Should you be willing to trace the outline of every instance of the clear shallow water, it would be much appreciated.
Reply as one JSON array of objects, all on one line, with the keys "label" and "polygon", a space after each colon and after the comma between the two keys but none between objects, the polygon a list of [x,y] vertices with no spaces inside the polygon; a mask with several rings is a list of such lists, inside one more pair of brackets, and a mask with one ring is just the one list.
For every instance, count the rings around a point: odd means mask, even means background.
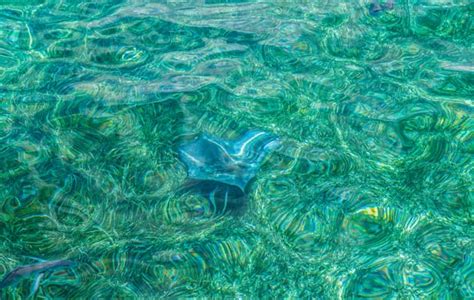
[{"label": "clear shallow water", "polygon": [[[36,262],[31,256],[47,260],[70,259],[79,264],[44,275],[35,293],[39,299],[66,298],[220,297],[237,298],[277,298],[464,299],[474,298],[473,223],[473,179],[474,129],[472,96],[474,92],[473,5],[466,1],[395,1],[394,9],[370,16],[367,1],[308,1],[271,3],[244,1],[197,1],[175,4],[134,1],[36,1],[3,0],[0,9],[0,270],[2,277],[14,268]],[[268,156],[249,187],[244,213],[215,214],[207,198],[195,194],[178,192],[186,181],[186,167],[178,158],[177,147],[189,136],[207,133],[227,139],[235,138],[252,128],[278,135],[283,145]],[[34,276],[27,276],[15,285],[0,290],[5,299],[25,299],[34,285]]]}]

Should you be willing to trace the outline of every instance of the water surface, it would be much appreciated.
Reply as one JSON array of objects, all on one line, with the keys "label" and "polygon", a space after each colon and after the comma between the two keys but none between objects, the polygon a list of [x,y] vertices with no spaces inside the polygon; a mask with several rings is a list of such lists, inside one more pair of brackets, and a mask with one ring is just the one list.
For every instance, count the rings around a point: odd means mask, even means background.
[{"label": "water surface", "polygon": [[[473,4],[467,0],[432,0],[394,1],[393,9],[370,14],[370,1],[106,1],[5,0],[0,3],[0,276],[22,265],[32,265],[34,257],[51,261],[66,259],[79,263],[74,268],[46,273],[34,292],[39,299],[77,298],[114,299],[210,297],[224,298],[411,299],[463,299],[474,298],[473,166],[474,142],[473,97],[474,93]],[[280,148],[268,155],[247,188],[245,211],[239,215],[213,210],[209,199],[199,194],[181,192],[187,178],[186,165],[179,159],[178,147],[191,137],[206,134],[233,141],[249,130],[260,130],[279,137]],[[0,290],[3,299],[24,299],[36,283],[33,275]]]}]

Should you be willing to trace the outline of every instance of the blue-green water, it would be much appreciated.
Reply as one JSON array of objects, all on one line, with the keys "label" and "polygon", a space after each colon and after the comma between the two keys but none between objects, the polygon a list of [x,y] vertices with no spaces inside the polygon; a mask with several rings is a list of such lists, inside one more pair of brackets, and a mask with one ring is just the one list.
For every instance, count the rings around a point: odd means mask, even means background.
[{"label": "blue-green water", "polygon": [[[474,96],[473,3],[468,0],[395,0],[393,8],[370,14],[370,1],[119,1],[1,0],[0,5],[0,277],[18,267],[38,263],[37,258],[49,261],[68,259],[76,264],[38,274],[31,272],[0,290],[0,299],[71,299],[214,298],[419,299],[474,299],[474,180]],[[182,192],[187,179],[186,166],[179,160],[178,147],[189,137],[204,134],[231,140],[254,128],[278,136],[282,145],[267,156],[247,189],[244,207],[238,214],[231,210],[215,211],[210,200],[198,193]]]}]

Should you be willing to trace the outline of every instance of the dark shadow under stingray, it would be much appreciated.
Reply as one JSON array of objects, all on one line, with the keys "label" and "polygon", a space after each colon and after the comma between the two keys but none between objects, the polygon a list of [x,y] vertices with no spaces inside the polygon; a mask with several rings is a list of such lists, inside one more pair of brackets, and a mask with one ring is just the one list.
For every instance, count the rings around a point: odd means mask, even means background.
[{"label": "dark shadow under stingray", "polygon": [[247,194],[239,188],[234,186],[215,181],[207,180],[196,180],[188,179],[186,183],[181,187],[181,192],[186,193],[192,193],[200,195],[208,199],[211,211],[215,214],[221,214],[225,212],[231,212],[234,214],[239,215],[245,211],[247,200]]},{"label": "dark shadow under stingray", "polygon": [[182,191],[197,193],[207,198],[210,202],[212,209],[220,213],[231,211],[236,213],[242,212],[246,205],[246,190],[250,182],[256,175],[265,157],[279,145],[279,139],[274,135],[258,130],[250,130],[237,139],[233,140],[226,140],[206,134],[201,135],[181,145],[178,150],[180,159],[187,167],[188,182],[183,186]]}]

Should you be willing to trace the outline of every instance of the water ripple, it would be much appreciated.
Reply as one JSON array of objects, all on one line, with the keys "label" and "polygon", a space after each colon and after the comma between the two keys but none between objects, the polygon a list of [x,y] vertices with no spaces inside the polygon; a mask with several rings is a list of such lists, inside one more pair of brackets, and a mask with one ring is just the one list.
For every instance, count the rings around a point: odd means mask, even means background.
[{"label": "water ripple", "polygon": [[[278,2],[210,0],[189,2],[121,0],[87,1],[5,0],[0,6],[0,276],[32,259],[69,259],[78,263],[74,269],[44,274],[36,292],[36,298],[239,298],[333,298],[468,299],[474,297],[472,219],[474,208],[472,196],[474,139],[473,102],[472,4],[468,1],[395,1],[377,14],[370,14],[370,1],[318,1]],[[178,158],[177,150],[182,141],[204,133],[231,139],[252,128],[277,134],[282,144],[262,162],[261,168],[246,187],[247,205],[238,215],[218,211],[206,197],[189,191],[186,170]],[[27,298],[35,284],[33,276],[0,290],[0,299]]]}]

